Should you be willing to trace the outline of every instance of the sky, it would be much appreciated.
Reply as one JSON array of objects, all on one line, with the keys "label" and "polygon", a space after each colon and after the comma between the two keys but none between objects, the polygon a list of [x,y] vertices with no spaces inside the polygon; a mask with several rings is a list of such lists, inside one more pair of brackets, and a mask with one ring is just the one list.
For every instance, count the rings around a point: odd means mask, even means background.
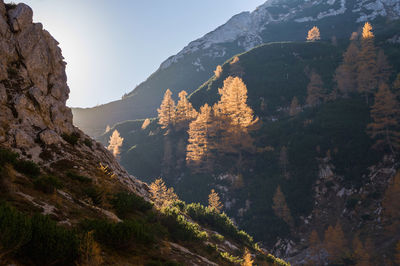
[{"label": "sky", "polygon": [[131,91],[153,73],[166,58],[177,53],[190,42],[213,30],[224,23],[235,14],[245,11],[252,11],[267,0],[116,0],[22,0],[34,10],[34,22],[41,22],[44,26],[60,44],[67,66],[68,85],[71,91],[67,105],[73,107],[90,107],[120,99],[122,95]]}]

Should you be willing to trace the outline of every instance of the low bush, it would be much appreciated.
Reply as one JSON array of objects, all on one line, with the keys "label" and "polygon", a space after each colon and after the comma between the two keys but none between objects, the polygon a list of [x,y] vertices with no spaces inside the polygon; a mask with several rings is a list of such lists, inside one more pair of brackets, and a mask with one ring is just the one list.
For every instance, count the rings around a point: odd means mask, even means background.
[{"label": "low bush", "polygon": [[111,199],[111,203],[116,211],[118,216],[124,218],[133,213],[136,211],[139,211],[144,212],[148,210],[152,209],[152,204],[146,201],[141,197],[132,193],[122,192],[117,194]]},{"label": "low bush", "polygon": [[103,202],[103,191],[99,188],[95,186],[91,186],[83,189],[83,191],[92,201],[94,205],[101,205]]},{"label": "low bush", "polygon": [[64,134],[61,135],[63,139],[67,142],[72,145],[76,145],[77,144],[80,137],[79,133],[75,133],[75,132],[71,134],[62,133]]},{"label": "low bush", "polygon": [[73,172],[70,171],[66,174],[70,179],[78,181],[82,183],[92,183],[92,179],[89,178],[84,176],[79,175]]},{"label": "low bush", "polygon": [[47,194],[50,194],[55,192],[55,189],[59,189],[63,187],[62,183],[61,182],[57,177],[51,176],[44,176],[34,180],[34,185],[35,189],[39,190]]},{"label": "low bush", "polygon": [[83,143],[84,143],[87,147],[92,148],[92,141],[89,139],[85,139]]},{"label": "low bush", "polygon": [[136,220],[128,220],[121,222],[117,223],[113,223],[106,220],[87,220],[82,223],[82,228],[86,231],[94,231],[94,235],[96,240],[100,243],[114,249],[123,249],[130,248],[133,244],[137,243],[146,244],[146,245],[154,243],[155,238],[153,229],[148,225],[140,221]]},{"label": "low bush", "polygon": [[0,148],[0,168],[3,167],[7,163],[12,165],[17,171],[26,175],[33,178],[39,176],[40,172],[40,167],[35,163],[31,161],[20,159],[19,158],[19,154],[6,149]]}]

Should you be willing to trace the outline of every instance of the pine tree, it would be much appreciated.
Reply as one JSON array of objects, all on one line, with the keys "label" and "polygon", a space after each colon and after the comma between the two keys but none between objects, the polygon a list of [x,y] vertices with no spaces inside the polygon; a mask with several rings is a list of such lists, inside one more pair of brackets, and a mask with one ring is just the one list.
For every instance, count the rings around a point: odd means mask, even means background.
[{"label": "pine tree", "polygon": [[381,48],[378,53],[377,59],[378,81],[377,79],[378,85],[383,83],[388,84],[392,73],[392,69],[384,52]]},{"label": "pine tree", "polygon": [[143,123],[141,129],[142,127],[142,130],[146,129],[150,124],[151,122],[149,118],[146,118]]},{"label": "pine tree", "polygon": [[174,201],[178,200],[177,196],[174,192],[174,188],[167,188],[167,187],[162,179],[163,178],[159,178],[154,181],[154,182],[150,184],[150,190],[154,204],[158,209],[162,209],[171,205]]},{"label": "pine tree", "polygon": [[324,244],[325,248],[329,255],[329,260],[333,262],[338,260],[342,258],[346,251],[346,242],[343,231],[339,222],[338,221],[335,227],[329,226],[325,232]]},{"label": "pine tree", "polygon": [[188,101],[186,91],[182,90],[179,94],[179,100],[176,107],[176,113],[175,119],[176,129],[179,130],[187,130],[190,122],[194,120],[197,116],[198,115],[197,111],[193,108],[192,104]]},{"label": "pine tree", "polygon": [[310,81],[307,87],[307,98],[306,100],[307,104],[311,106],[315,106],[321,103],[324,99],[325,95],[324,93],[323,82],[320,76],[314,71],[312,71],[310,77]]},{"label": "pine tree", "polygon": [[294,116],[298,114],[301,110],[301,106],[300,108],[298,100],[296,96],[294,96],[291,103],[289,111],[290,116]]},{"label": "pine tree", "polygon": [[215,77],[218,79],[221,75],[221,74],[223,71],[222,67],[219,65],[216,67],[216,70],[214,72]]},{"label": "pine tree", "polygon": [[283,146],[281,149],[279,157],[279,162],[281,167],[283,171],[283,176],[287,179],[289,178],[289,174],[287,170],[287,167],[289,163],[288,158],[287,150],[286,146]]},{"label": "pine tree", "polygon": [[158,117],[159,121],[158,122],[161,126],[164,129],[169,128],[174,125],[175,121],[175,103],[172,98],[172,92],[168,89],[167,89],[164,95],[161,105],[159,109],[157,109],[158,113]]},{"label": "pine tree", "polygon": [[109,144],[107,148],[110,152],[111,151],[114,156],[115,157],[117,158],[118,157],[120,153],[120,149],[123,143],[124,138],[122,138],[117,130],[114,130],[109,140]]},{"label": "pine tree", "polygon": [[400,200],[399,202],[400,196],[400,172],[399,171],[393,178],[391,182],[389,183],[384,195],[382,203],[383,210],[383,214],[388,223],[387,230],[391,233],[397,232],[400,227]]},{"label": "pine tree", "polygon": [[245,252],[243,256],[243,263],[240,265],[245,266],[252,266],[254,261],[252,259],[251,254],[247,248],[245,248]]},{"label": "pine tree", "polygon": [[208,197],[208,207],[211,209],[216,210],[214,211],[219,212],[221,211],[223,206],[221,202],[220,203],[220,198],[217,192],[216,193],[214,189],[212,189],[211,192]]},{"label": "pine tree", "polygon": [[378,83],[377,81],[378,71],[375,47],[374,44],[374,36],[372,32],[372,27],[367,21],[363,28],[361,44],[361,50],[359,54],[358,67],[358,76],[357,80],[358,84],[358,92],[365,95],[367,104],[369,100],[369,96],[377,87]]},{"label": "pine tree", "polygon": [[310,234],[308,242],[309,246],[310,254],[314,263],[319,265],[321,262],[320,250],[321,248],[321,241],[315,229],[310,233]]},{"label": "pine tree", "polygon": [[293,218],[292,217],[289,209],[286,202],[285,197],[281,190],[280,186],[278,186],[275,194],[273,198],[273,204],[272,208],[277,216],[283,220],[289,225],[292,227],[294,226]]},{"label": "pine tree", "polygon": [[220,123],[218,129],[222,129],[221,138],[221,142],[218,148],[221,153],[230,153],[238,155],[238,166],[240,167],[242,159],[242,151],[253,152],[254,150],[253,140],[249,133],[258,121],[259,120],[254,118],[253,110],[247,105],[247,88],[242,79],[238,77],[228,77],[224,82],[224,87],[219,89],[219,93],[221,97],[219,102],[213,108],[216,116]]},{"label": "pine tree", "polygon": [[196,119],[190,123],[188,133],[189,136],[188,141],[186,157],[186,160],[189,166],[192,166],[196,171],[200,172],[211,169],[213,160],[213,150],[215,147],[215,122],[213,113],[211,107],[206,104],[200,108],[200,112]]},{"label": "pine tree", "polygon": [[312,42],[318,40],[320,40],[320,32],[318,27],[314,26],[311,30],[308,31],[307,40],[307,41],[311,41]]},{"label": "pine tree", "polygon": [[378,91],[375,96],[375,102],[371,109],[371,114],[372,122],[367,127],[367,131],[371,138],[376,139],[375,148],[382,148],[387,147],[391,150],[392,154],[395,154],[395,151],[400,148],[400,131],[398,118],[400,113],[399,104],[395,96],[388,88],[386,84],[382,83]]},{"label": "pine tree", "polygon": [[351,93],[356,91],[357,87],[357,76],[358,58],[359,50],[355,42],[351,42],[345,53],[343,55],[343,61],[341,65],[340,64],[335,73],[335,80],[337,84],[339,91],[346,97]]}]

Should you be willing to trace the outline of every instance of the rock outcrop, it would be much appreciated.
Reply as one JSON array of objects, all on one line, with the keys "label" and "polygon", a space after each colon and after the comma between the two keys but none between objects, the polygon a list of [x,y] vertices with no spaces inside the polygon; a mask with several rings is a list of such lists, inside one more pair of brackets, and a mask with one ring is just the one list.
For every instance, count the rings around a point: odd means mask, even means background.
[{"label": "rock outcrop", "polygon": [[[65,70],[66,65],[57,41],[43,27],[41,23],[33,23],[32,17],[33,13],[30,7],[22,3],[18,4],[4,4],[3,0],[0,0],[0,145],[13,150],[43,166],[55,165],[60,161],[67,161],[75,168],[85,172],[89,176],[101,163],[116,175],[122,183],[143,196],[147,196],[147,186],[128,174],[102,145],[92,140],[72,124],[72,111],[65,105],[70,91],[67,82],[67,78]],[[76,140],[71,142],[71,137]]]}]

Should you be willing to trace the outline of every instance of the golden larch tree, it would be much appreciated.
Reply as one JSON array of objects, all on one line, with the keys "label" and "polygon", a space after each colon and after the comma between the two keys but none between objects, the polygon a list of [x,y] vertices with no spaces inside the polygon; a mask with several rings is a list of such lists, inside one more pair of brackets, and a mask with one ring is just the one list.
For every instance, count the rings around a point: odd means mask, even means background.
[{"label": "golden larch tree", "polygon": [[149,118],[146,118],[143,123],[141,127],[142,130],[146,129],[150,124],[151,122]]},{"label": "golden larch tree", "polygon": [[122,138],[117,130],[114,130],[109,140],[109,144],[107,148],[110,152],[111,151],[114,156],[115,157],[117,158],[121,152],[120,149],[122,147],[124,138]]},{"label": "golden larch tree", "polygon": [[85,233],[81,242],[80,243],[79,252],[80,250],[80,257],[78,265],[81,266],[99,266],[103,264],[103,259],[101,255],[101,250],[99,245],[94,239],[93,235],[94,231],[90,231],[90,232]]},{"label": "golden larch tree", "polygon": [[173,188],[167,188],[167,187],[162,179],[163,178],[159,178],[154,181],[154,182],[150,184],[150,187],[151,197],[153,201],[156,208],[161,209],[169,206],[175,201],[179,199],[175,193]]},{"label": "golden larch tree", "polygon": [[219,65],[218,65],[214,71],[214,74],[217,79],[221,76],[221,74],[223,71],[222,67]]},{"label": "golden larch tree", "polygon": [[289,114],[290,116],[294,116],[298,114],[300,111],[301,113],[301,108],[299,104],[298,100],[296,96],[294,96],[291,102],[291,104],[289,110]]},{"label": "golden larch tree", "polygon": [[382,83],[378,91],[375,95],[375,102],[371,109],[371,115],[372,121],[367,127],[367,132],[370,136],[372,138],[376,140],[375,145],[376,148],[383,148],[388,147],[393,155],[400,147],[400,138],[399,117],[400,113],[399,104],[394,94],[390,90],[386,84]]},{"label": "golden larch tree", "polygon": [[380,49],[377,56],[377,62],[378,78],[377,83],[378,81],[378,85],[383,83],[388,84],[389,84],[389,80],[392,74],[392,68],[389,63],[387,58],[383,50],[381,49]]},{"label": "golden larch tree", "polygon": [[397,173],[393,178],[389,184],[384,194],[383,201],[382,200],[383,213],[384,217],[387,222],[386,229],[391,233],[399,232],[400,224],[400,172]]},{"label": "golden larch tree", "polygon": [[159,109],[157,109],[158,113],[158,117],[159,121],[158,122],[161,126],[164,130],[165,129],[174,125],[175,121],[175,103],[173,99],[172,98],[172,92],[168,89],[167,89],[164,95],[161,105]]},{"label": "golden larch tree", "polygon": [[194,170],[201,172],[202,171],[211,169],[213,160],[213,150],[215,147],[215,122],[213,112],[211,108],[208,104],[206,104],[200,108],[200,112],[196,119],[190,123],[188,133],[188,142],[186,156],[186,160],[189,166],[193,166]]},{"label": "golden larch tree", "polygon": [[176,129],[179,130],[187,130],[190,122],[194,120],[197,116],[198,114],[197,112],[187,98],[187,92],[183,90],[179,93],[179,100],[176,107],[176,113],[175,121]]},{"label": "golden larch tree", "polygon": [[230,153],[238,155],[238,165],[241,165],[242,155],[242,151],[253,152],[254,150],[253,140],[249,133],[258,121],[258,118],[255,118],[253,110],[247,105],[247,88],[242,79],[238,77],[228,77],[224,82],[224,86],[219,89],[220,100],[213,108],[216,116],[220,123],[219,125],[222,127],[221,142],[219,146],[219,151],[223,153]]},{"label": "golden larch tree", "polygon": [[318,74],[314,71],[312,71],[310,75],[310,81],[307,87],[307,94],[306,103],[311,106],[315,106],[319,104],[324,100],[325,96],[324,90],[323,86],[324,86],[323,82],[319,74]]},{"label": "golden larch tree", "polygon": [[321,262],[321,251],[320,253],[321,247],[321,241],[316,230],[315,229],[310,233],[309,237],[308,242],[310,254],[312,258],[311,261],[315,264],[319,265]]},{"label": "golden larch tree", "polygon": [[335,75],[335,80],[338,86],[338,90],[342,93],[345,98],[351,93],[357,91],[357,77],[358,59],[359,49],[354,41],[350,43],[350,44],[346,51],[343,55],[343,61],[336,70]]},{"label": "golden larch tree", "polygon": [[360,240],[358,236],[359,235],[356,235],[353,240],[352,247],[353,245],[353,253],[356,260],[357,261],[356,266],[372,266],[370,263],[370,258],[369,254]]},{"label": "golden larch tree", "polygon": [[243,256],[243,263],[240,265],[245,266],[252,266],[254,262],[254,260],[252,258],[251,254],[247,248],[245,248],[245,252]]},{"label": "golden larch tree", "polygon": [[208,197],[208,206],[209,208],[214,210],[218,212],[220,212],[222,210],[223,206],[221,202],[220,203],[220,198],[217,192],[213,189],[212,188],[211,192]]},{"label": "golden larch tree", "polygon": [[285,197],[279,185],[278,185],[277,189],[273,197],[273,204],[272,208],[277,216],[286,222],[289,226],[293,227],[294,225],[293,219],[291,215],[289,207],[287,205]]},{"label": "golden larch tree", "polygon": [[357,77],[358,87],[358,92],[365,95],[367,104],[368,104],[369,100],[369,95],[377,88],[378,82],[377,80],[378,72],[376,53],[376,49],[374,45],[374,36],[372,32],[372,27],[367,21],[363,28],[362,38],[361,43],[361,49],[359,54],[358,63],[358,73]]},{"label": "golden larch tree", "polygon": [[346,240],[341,226],[339,222],[337,222],[335,227],[329,226],[325,232],[324,245],[324,246],[326,250],[329,255],[329,260],[333,262],[338,260],[342,258],[342,257],[345,253],[347,249],[346,246]]},{"label": "golden larch tree", "polygon": [[318,27],[314,26],[313,28],[308,31],[307,40],[307,41],[311,41],[311,42],[315,41],[320,40],[320,32]]},{"label": "golden larch tree", "polygon": [[244,69],[241,65],[239,61],[239,57],[237,56],[236,55],[230,63],[230,71],[231,75],[239,77],[243,77],[244,73]]}]

